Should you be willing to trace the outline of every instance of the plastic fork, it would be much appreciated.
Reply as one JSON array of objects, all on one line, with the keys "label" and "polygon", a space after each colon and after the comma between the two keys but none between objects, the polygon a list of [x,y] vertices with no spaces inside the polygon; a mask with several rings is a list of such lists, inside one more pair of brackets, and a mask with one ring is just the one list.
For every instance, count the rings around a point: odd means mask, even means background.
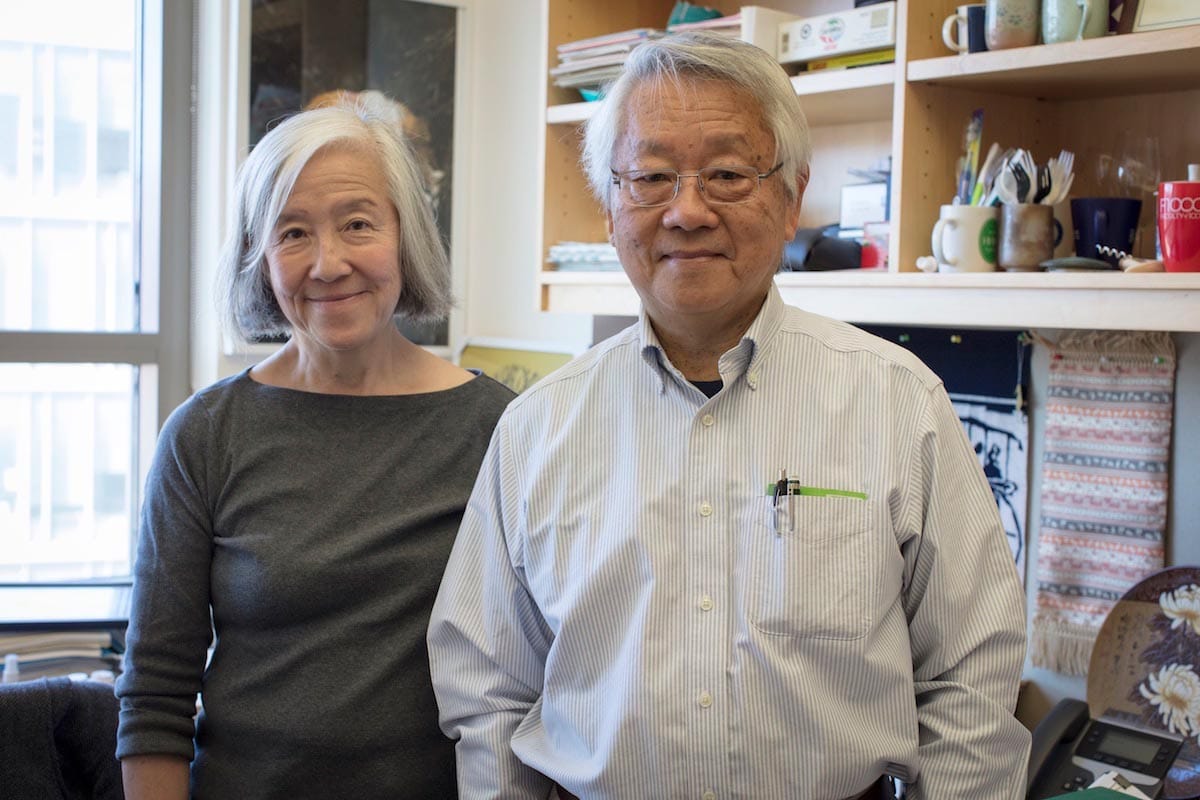
[{"label": "plastic fork", "polygon": [[1025,203],[1031,187],[1031,178],[1020,160],[1016,160],[1011,163],[1010,168],[1016,182],[1016,195],[1017,203]]},{"label": "plastic fork", "polygon": [[1050,192],[1052,187],[1052,175],[1049,166],[1037,166],[1037,187],[1031,202],[1040,204],[1047,196]]},{"label": "plastic fork", "polygon": [[991,195],[990,205],[997,205],[1001,204],[1012,205],[1020,202],[1017,196],[1017,186],[1015,177],[1012,170],[1006,165],[996,177]]},{"label": "plastic fork", "polygon": [[1061,197],[1061,190],[1066,181],[1068,173],[1064,170],[1062,162],[1057,158],[1053,157],[1047,162],[1047,167],[1050,177],[1050,188],[1048,193],[1041,201],[1043,204],[1052,205],[1058,202]]},{"label": "plastic fork", "polygon": [[1068,173],[1065,179],[1061,184],[1056,182],[1053,187],[1052,191],[1045,204],[1051,205],[1055,205],[1064,200],[1068,196],[1074,177],[1073,173]]},{"label": "plastic fork", "polygon": [[1074,154],[1070,151],[1063,149],[1060,153],[1057,160],[1060,165],[1065,176],[1073,173]]}]

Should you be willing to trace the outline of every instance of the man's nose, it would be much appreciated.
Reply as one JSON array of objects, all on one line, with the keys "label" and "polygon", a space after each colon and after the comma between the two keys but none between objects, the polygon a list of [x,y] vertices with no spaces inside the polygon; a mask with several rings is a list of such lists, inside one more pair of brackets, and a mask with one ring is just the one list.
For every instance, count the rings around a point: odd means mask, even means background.
[{"label": "man's nose", "polygon": [[678,189],[676,195],[668,205],[663,218],[664,223],[669,226],[690,229],[713,226],[716,222],[716,214],[701,189],[701,178],[697,175],[680,175]]}]

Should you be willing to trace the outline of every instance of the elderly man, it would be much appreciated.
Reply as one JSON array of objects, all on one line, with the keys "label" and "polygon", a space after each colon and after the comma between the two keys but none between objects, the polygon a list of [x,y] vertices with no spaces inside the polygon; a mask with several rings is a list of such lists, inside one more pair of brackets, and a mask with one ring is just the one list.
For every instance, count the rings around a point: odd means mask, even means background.
[{"label": "elderly man", "polygon": [[456,744],[462,797],[546,798],[553,786],[580,798],[849,798],[882,796],[890,775],[906,783],[910,798],[1021,798],[1029,736],[1012,715],[1025,650],[1023,598],[990,491],[939,380],[911,354],[844,324],[784,306],[772,278],[797,227],[810,157],[806,122],[784,71],[762,50],[720,37],[681,34],[638,47],[587,128],[584,161],[593,187],[607,210],[610,235],[644,308],[638,322],[536,385],[512,403],[493,437],[433,612],[428,643],[443,729]]}]

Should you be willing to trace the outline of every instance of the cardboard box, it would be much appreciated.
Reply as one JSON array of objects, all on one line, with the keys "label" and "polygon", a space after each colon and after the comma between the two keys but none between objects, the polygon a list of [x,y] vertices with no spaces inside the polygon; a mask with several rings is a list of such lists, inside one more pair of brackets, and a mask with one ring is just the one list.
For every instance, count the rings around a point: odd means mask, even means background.
[{"label": "cardboard box", "polygon": [[894,47],[896,35],[895,16],[895,0],[879,4],[782,23],[779,27],[777,57],[781,64],[800,63],[820,58]]}]

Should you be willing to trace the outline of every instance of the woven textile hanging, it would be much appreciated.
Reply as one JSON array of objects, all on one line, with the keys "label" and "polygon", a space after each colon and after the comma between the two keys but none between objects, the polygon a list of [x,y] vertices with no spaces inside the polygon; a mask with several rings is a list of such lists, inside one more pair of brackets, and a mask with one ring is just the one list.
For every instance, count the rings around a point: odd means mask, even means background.
[{"label": "woven textile hanging", "polygon": [[1077,332],[1052,343],[1046,406],[1037,567],[1037,591],[1030,646],[1033,665],[1066,674],[1086,674],[1093,643],[1108,611],[1129,587],[1163,566],[1175,366],[1174,345],[1168,333]]}]

